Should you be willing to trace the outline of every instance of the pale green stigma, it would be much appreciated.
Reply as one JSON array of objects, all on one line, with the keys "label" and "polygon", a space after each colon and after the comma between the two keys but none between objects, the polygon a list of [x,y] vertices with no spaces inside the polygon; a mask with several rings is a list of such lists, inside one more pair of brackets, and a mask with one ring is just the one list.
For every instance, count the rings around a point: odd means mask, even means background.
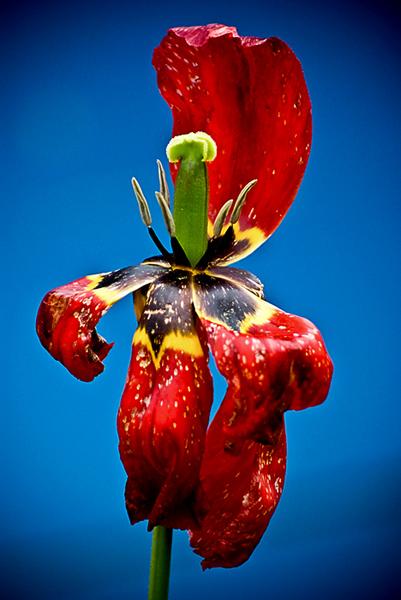
[{"label": "pale green stigma", "polygon": [[196,154],[199,159],[204,162],[210,162],[215,159],[217,152],[217,146],[213,139],[207,134],[203,132],[192,133],[176,136],[171,140],[167,146],[166,151],[169,162],[177,162],[182,158],[189,154],[193,155]]},{"label": "pale green stigma", "polygon": [[[217,148],[213,139],[207,134],[203,132],[197,132],[174,137],[167,146],[166,152],[170,162],[180,162],[175,180],[175,186],[173,208],[173,219],[175,227],[175,236],[191,266],[195,267],[207,250],[208,240],[207,234],[209,194],[209,184],[207,163],[215,159],[217,152]],[[169,216],[163,207],[164,213],[170,221]]]}]

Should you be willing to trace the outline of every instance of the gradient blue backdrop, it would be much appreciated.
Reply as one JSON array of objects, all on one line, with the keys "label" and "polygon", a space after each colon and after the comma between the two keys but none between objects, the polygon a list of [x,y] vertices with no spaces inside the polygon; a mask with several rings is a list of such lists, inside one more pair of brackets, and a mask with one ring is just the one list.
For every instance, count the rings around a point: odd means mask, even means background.
[{"label": "gradient blue backdrop", "polygon": [[[387,2],[271,2],[226,0],[191,2],[83,2],[3,2],[0,28],[2,104],[1,129],[2,285],[2,397],[1,444],[2,598],[20,600],[121,600],[146,598],[151,538],[144,523],[130,528],[123,502],[125,476],[118,456],[115,420],[128,363],[135,320],[130,297],[120,302],[101,320],[100,333],[116,344],[107,359],[105,373],[90,385],[78,382],[42,349],[33,330],[39,301],[48,290],[85,275],[135,264],[155,251],[140,221],[130,181],[135,174],[152,204],[157,231],[164,230],[152,195],[157,186],[156,158],[163,158],[172,127],[170,111],[158,92],[150,57],[169,27],[217,22],[236,26],[241,35],[284,38],[302,62],[313,105],[314,135],[311,157],[301,189],[284,222],[266,245],[240,264],[264,280],[267,298],[286,310],[309,317],[321,329],[336,369],[329,400],[320,407],[287,416],[289,462],[284,495],[266,535],[250,560],[241,569],[200,572],[199,559],[189,550],[186,532],[175,533],[172,564],[171,598],[268,599],[394,599],[400,591],[401,484],[400,320],[400,19]],[[217,380],[217,397],[223,396],[224,384]]]}]

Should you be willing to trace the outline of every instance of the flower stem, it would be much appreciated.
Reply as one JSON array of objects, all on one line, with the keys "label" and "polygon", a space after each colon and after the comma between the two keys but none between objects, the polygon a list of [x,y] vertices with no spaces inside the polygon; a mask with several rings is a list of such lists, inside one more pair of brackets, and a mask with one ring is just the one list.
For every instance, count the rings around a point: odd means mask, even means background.
[{"label": "flower stem", "polygon": [[172,530],[161,526],[156,526],[153,530],[153,534],[151,558],[148,600],[167,600],[169,592],[170,563],[171,559]]}]

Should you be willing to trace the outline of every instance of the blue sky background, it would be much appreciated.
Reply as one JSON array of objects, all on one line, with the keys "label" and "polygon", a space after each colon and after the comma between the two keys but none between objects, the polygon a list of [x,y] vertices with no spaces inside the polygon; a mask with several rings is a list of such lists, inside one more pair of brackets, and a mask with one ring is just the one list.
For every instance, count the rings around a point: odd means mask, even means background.
[{"label": "blue sky background", "polygon": [[[98,331],[115,345],[107,359],[105,372],[90,385],[77,381],[39,346],[34,327],[37,308],[46,291],[85,275],[135,264],[155,252],[140,221],[130,181],[135,174],[152,204],[156,230],[164,231],[152,193],[157,187],[156,158],[162,158],[173,126],[170,111],[157,90],[151,55],[169,27],[217,22],[236,26],[241,35],[282,38],[293,48],[303,66],[313,105],[314,135],[310,159],[301,189],[286,218],[269,242],[240,264],[263,279],[267,298],[287,311],[311,318],[321,330],[336,368],[331,393],[324,406],[287,415],[288,469],[283,497],[266,535],[250,560],[239,569],[202,572],[183,531],[174,536],[170,598],[231,598],[279,598],[283,600],[355,598],[391,600],[400,594],[401,479],[400,306],[400,153],[401,149],[400,18],[387,2],[271,2],[226,0],[198,2],[83,2],[3,2],[0,23],[2,102],[1,124],[2,291],[2,357],[1,480],[1,597],[8,600],[138,600],[146,596],[151,539],[144,523],[130,528],[123,501],[125,475],[118,456],[115,420],[129,360],[131,340],[136,324],[130,297],[120,302],[103,318]],[[221,398],[225,386],[218,378],[215,395]]]}]

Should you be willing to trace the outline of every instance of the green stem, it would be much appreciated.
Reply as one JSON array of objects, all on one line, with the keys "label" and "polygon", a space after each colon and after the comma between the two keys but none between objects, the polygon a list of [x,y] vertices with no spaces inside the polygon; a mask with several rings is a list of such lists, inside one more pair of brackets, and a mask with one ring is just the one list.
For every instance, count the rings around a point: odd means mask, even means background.
[{"label": "green stem", "polygon": [[161,526],[156,526],[153,530],[153,534],[151,558],[148,600],[168,600],[169,590],[170,565],[171,559],[172,530]]}]

